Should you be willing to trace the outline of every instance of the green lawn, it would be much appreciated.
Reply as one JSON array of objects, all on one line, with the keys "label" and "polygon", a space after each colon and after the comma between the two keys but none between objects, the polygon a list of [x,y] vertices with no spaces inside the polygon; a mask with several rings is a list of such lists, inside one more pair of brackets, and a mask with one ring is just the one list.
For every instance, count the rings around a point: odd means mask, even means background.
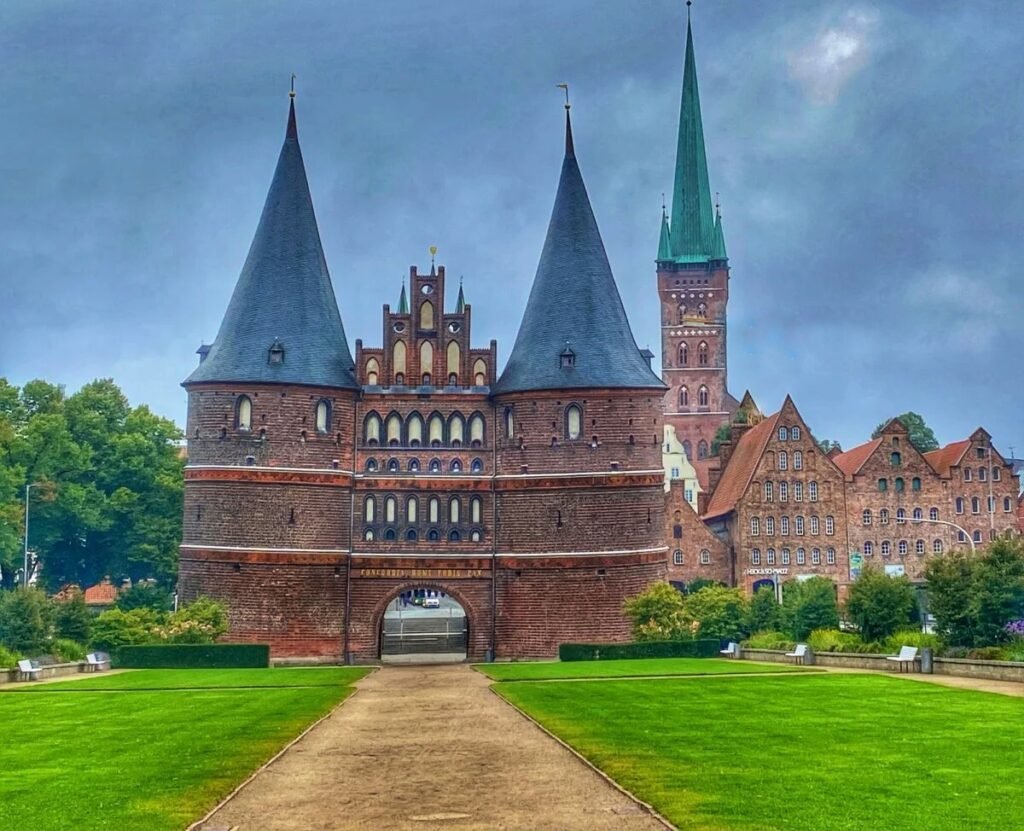
[{"label": "green lawn", "polygon": [[538,719],[638,797],[650,803],[682,829],[765,831],[769,829],[868,831],[957,831],[1024,828],[1024,803],[1019,775],[1024,766],[1024,699],[956,689],[876,675],[800,674],[783,677],[735,677],[710,680],[688,679],[496,684],[497,692]]},{"label": "green lawn", "polygon": [[485,664],[475,665],[476,669],[493,679],[501,681],[634,677],[666,675],[696,676],[741,673],[787,672],[800,671],[804,668],[783,664],[772,664],[709,658],[656,658],[652,659],[632,659],[597,661],[552,662],[528,662]]},{"label": "green lawn", "polygon": [[[195,820],[292,738],[350,694],[355,674],[347,669],[146,670],[0,692],[0,721],[3,733],[0,757],[0,829],[30,828],[39,831],[73,828],[88,831],[116,828],[156,831],[180,829]],[[95,691],[81,688],[95,683]]]}]

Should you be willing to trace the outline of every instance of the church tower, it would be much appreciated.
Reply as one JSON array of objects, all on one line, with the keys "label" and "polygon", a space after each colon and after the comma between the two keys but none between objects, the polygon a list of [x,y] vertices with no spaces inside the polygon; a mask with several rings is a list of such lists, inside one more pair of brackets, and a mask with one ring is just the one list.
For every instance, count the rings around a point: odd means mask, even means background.
[{"label": "church tower", "polygon": [[691,25],[688,19],[684,72],[671,215],[663,209],[657,259],[657,276],[661,313],[662,351],[662,379],[669,388],[665,401],[665,424],[673,426],[688,458],[695,463],[699,474],[703,473],[717,427],[729,421],[739,404],[728,392],[726,334],[729,268],[720,213],[712,202],[703,132]]}]

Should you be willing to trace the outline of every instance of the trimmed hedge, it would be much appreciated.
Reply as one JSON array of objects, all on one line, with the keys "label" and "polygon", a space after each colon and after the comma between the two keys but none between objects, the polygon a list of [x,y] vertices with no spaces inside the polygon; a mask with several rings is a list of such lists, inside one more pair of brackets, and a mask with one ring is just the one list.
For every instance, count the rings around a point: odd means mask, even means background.
[{"label": "trimmed hedge", "polygon": [[268,667],[270,659],[270,647],[266,644],[166,644],[123,646],[112,655],[112,666],[123,668],[245,668]]},{"label": "trimmed hedge", "polygon": [[618,644],[602,644],[564,643],[559,646],[559,660],[564,661],[603,660],[647,658],[688,657],[712,657],[717,656],[721,647],[718,639],[700,639],[691,641],[653,641]]}]

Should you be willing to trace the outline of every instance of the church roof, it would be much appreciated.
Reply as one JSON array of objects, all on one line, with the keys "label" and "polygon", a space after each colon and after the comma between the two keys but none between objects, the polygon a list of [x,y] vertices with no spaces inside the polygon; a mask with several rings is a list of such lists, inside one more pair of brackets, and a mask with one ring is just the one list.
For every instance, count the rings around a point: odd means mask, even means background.
[{"label": "church roof", "polygon": [[[286,135],[256,233],[214,343],[185,384],[208,382],[249,382],[303,384],[358,389],[352,360],[321,243],[298,139],[293,99],[290,106]],[[271,362],[269,352],[272,344],[284,349],[281,361]]]},{"label": "church roof", "polygon": [[566,148],[555,202],[534,282],[509,360],[495,386],[496,393],[532,390],[583,388],[641,388],[664,389],[664,385],[647,363],[633,337],[575,156],[568,108],[566,115]]}]

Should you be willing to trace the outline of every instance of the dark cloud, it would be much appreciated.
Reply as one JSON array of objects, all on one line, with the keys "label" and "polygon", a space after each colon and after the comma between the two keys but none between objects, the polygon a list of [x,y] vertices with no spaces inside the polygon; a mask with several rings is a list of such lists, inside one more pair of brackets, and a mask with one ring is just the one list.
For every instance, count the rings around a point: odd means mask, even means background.
[{"label": "dark cloud", "polygon": [[[213,337],[248,248],[283,136],[289,73],[298,74],[300,135],[322,234],[349,337],[378,342],[381,303],[396,303],[402,277],[436,243],[451,275],[463,275],[479,344],[495,337],[507,357],[533,276],[554,195],[562,148],[558,81],[571,82],[578,156],[637,339],[658,349],[658,316],[653,267],[662,192],[670,192],[684,33],[680,2],[370,3],[366,2],[71,3],[7,0],[0,9],[0,74],[8,87],[0,139],[0,371],[18,383],[39,376],[77,385],[110,374],[136,399],[182,422],[185,397],[178,385],[194,365],[196,345]],[[730,313],[730,383],[737,394],[749,386],[765,407],[776,407],[788,390],[818,433],[853,445],[891,413],[919,409],[947,441],[985,424],[1002,447],[1023,443],[1017,359],[1022,347],[1019,222],[1024,210],[1023,104],[1018,44],[1024,29],[1024,6],[993,0],[971,4],[720,2],[695,7],[695,38],[712,181],[721,196],[733,273]]]}]

